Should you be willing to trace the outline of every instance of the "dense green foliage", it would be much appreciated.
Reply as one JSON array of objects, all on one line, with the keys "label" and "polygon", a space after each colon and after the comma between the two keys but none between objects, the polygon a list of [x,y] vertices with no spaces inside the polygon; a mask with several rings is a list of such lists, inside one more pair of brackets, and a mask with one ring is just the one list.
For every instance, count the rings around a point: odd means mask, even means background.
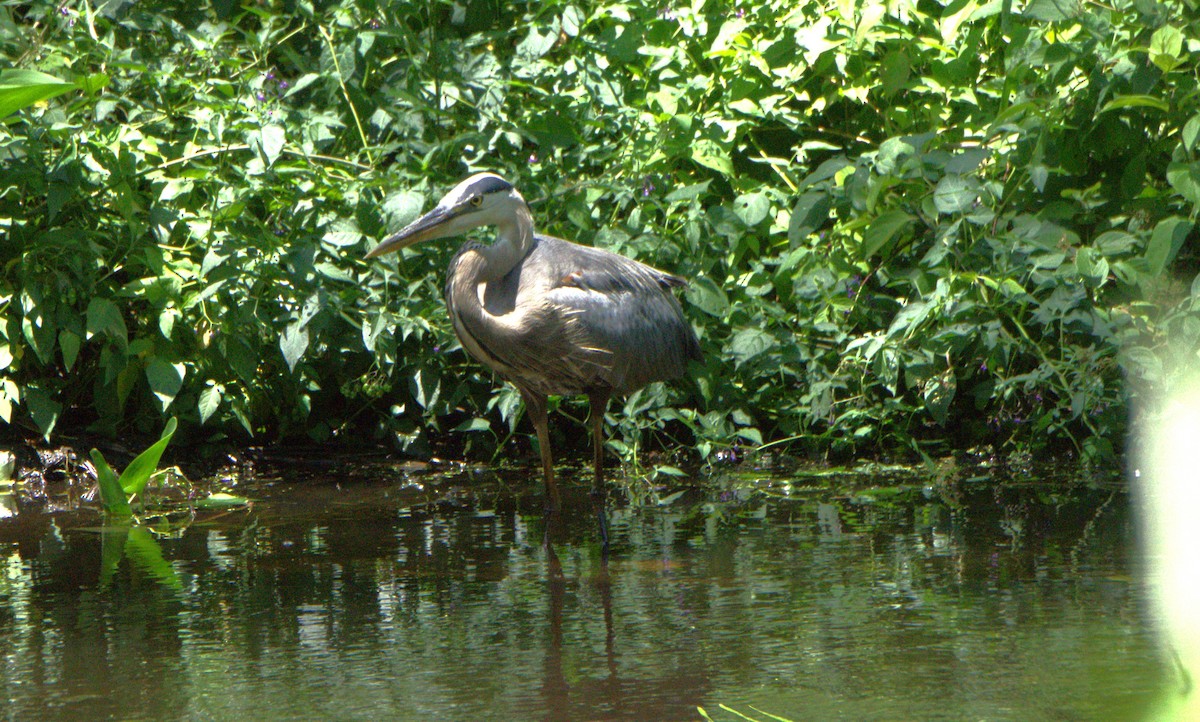
[{"label": "dense green foliage", "polygon": [[1086,453],[1109,451],[1127,423],[1127,379],[1157,383],[1167,337],[1193,350],[1200,341],[1193,221],[1200,203],[1200,21],[1191,0],[976,2],[721,2],[382,3],[346,0],[339,3],[147,4],[0,4],[0,40],[7,63],[78,84],[76,90],[19,110],[0,127],[0,417],[51,433],[57,423],[108,431],[158,429],[167,415],[215,434],[345,436],[351,428],[423,442],[427,429],[459,429],[491,448],[498,419],[515,425],[516,396],[457,350],[439,298],[442,274],[454,244],[432,245],[374,265],[360,260],[364,250],[470,171],[495,170],[511,178],[534,205],[542,230],[615,250],[694,279],[685,303],[707,353],[690,386],[652,387],[628,400],[618,447],[641,437],[636,428],[692,432],[703,457],[724,446],[799,437],[817,448],[893,448],[937,440],[1029,444],[1063,441]]}]

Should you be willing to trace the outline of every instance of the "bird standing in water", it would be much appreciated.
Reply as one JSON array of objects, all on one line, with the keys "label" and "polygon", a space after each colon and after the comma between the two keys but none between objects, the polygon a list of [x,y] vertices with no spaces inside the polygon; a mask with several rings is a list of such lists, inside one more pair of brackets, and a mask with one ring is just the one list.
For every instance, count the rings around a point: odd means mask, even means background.
[{"label": "bird standing in water", "polygon": [[530,209],[514,186],[496,174],[480,173],[461,181],[433,209],[370,250],[365,257],[374,258],[428,240],[456,236],[479,226],[497,227],[494,243],[466,242],[451,261],[444,293],[456,335],[467,352],[517,388],[536,429],[549,508],[557,508],[558,502],[548,430],[547,396],[587,394],[591,407],[595,488],[602,489],[603,419],[611,395],[630,393],[652,382],[680,377],[689,361],[701,358],[698,341],[671,289],[686,285],[686,280],[607,251],[536,233]]}]

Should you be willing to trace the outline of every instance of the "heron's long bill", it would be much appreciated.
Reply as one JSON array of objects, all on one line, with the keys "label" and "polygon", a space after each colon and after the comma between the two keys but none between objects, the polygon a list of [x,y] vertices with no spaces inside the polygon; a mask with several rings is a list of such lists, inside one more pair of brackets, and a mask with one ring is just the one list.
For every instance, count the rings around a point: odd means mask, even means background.
[{"label": "heron's long bill", "polygon": [[443,225],[457,216],[452,210],[442,206],[438,206],[433,209],[396,233],[386,238],[365,254],[365,258],[369,259],[397,251],[428,239],[440,237],[439,231]]}]

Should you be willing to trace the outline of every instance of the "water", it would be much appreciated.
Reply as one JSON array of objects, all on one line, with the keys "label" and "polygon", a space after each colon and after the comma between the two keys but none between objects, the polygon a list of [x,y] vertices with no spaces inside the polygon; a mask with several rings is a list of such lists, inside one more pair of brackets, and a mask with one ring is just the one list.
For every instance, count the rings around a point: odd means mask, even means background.
[{"label": "water", "polygon": [[448,719],[697,720],[700,705],[716,720],[769,719],[764,712],[799,720],[1133,720],[1181,683],[1155,650],[1137,565],[1128,496],[1120,488],[1039,482],[1025,485],[893,483],[877,478],[808,481],[720,479],[659,505],[618,500],[610,513],[611,555],[604,562],[582,482],[564,493],[564,523],[552,525],[550,536],[563,578],[554,577],[536,487],[525,475],[424,475],[379,468],[318,478],[265,480],[237,489],[257,501],[250,511],[204,512],[175,537],[98,532],[99,516],[88,508],[47,513],[44,506],[8,497],[0,529],[0,716],[13,720]]}]

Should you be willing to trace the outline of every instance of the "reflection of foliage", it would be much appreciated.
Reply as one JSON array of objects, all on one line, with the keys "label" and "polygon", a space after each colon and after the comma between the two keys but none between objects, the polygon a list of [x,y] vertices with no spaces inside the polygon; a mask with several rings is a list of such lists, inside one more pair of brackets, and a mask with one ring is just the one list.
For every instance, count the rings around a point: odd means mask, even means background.
[{"label": "reflection of foliage", "polygon": [[[997,4],[953,6],[708,1],[681,5],[552,2],[512,5],[343,1],[323,4],[179,6],[175,12],[116,2],[95,13],[44,1],[0,9],[0,43],[6,56],[79,88],[16,112],[0,133],[0,255],[0,419],[27,418],[48,436],[61,419],[111,433],[133,424],[145,433],[169,413],[222,434],[342,436],[358,423],[420,444],[428,428],[482,431],[515,418],[516,400],[454,352],[437,287],[450,249],[416,250],[385,273],[357,261],[365,244],[417,214],[429,196],[472,169],[498,169],[517,180],[548,230],[634,256],[695,279],[686,297],[707,352],[688,403],[659,385],[634,395],[621,422],[624,453],[635,454],[639,432],[690,429],[705,457],[725,448],[802,435],[821,447],[912,444],[948,434],[964,442],[1068,443],[1085,453],[1106,454],[1123,426],[1123,374],[1152,385],[1169,372],[1154,353],[1169,336],[1197,340],[1196,289],[1170,281],[1167,272],[1195,273],[1192,218],[1200,201],[1200,98],[1194,92],[1198,19],[1181,0],[1150,4],[1119,0],[1102,14],[1071,3],[1032,2],[1018,15]],[[467,434],[485,447],[497,443],[486,433]]]}]

